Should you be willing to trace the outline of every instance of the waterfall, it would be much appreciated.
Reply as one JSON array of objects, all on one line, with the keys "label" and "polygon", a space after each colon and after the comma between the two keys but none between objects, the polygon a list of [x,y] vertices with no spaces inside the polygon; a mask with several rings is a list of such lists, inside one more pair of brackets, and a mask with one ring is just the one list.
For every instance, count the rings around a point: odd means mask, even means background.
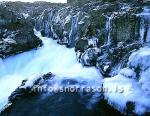
[{"label": "waterfall", "polygon": [[[52,9],[49,11],[44,11],[36,22],[36,27],[35,25],[36,30],[41,31],[42,31],[42,34],[48,37],[50,37],[54,39],[57,39],[60,44],[66,44],[71,48],[72,47],[74,47],[75,42],[78,38],[78,27],[79,17],[82,12],[80,11],[76,13],[71,13],[71,11],[70,10],[69,14],[65,12],[66,17],[63,17],[64,13],[63,14],[62,9],[58,10],[54,10]],[[67,7],[66,8],[67,10]]]},{"label": "waterfall", "polygon": [[143,44],[144,42],[144,30],[145,32],[144,23],[144,19],[141,19],[140,28],[140,43]]},{"label": "waterfall", "polygon": [[69,43],[68,43],[70,47],[73,47],[74,45],[74,40],[76,39],[78,26],[78,16],[80,12],[79,13],[71,18],[71,30],[69,34]]},{"label": "waterfall", "polygon": [[107,37],[107,45],[110,45],[111,43],[111,34],[112,26],[111,28],[112,24],[112,21],[113,17],[111,16],[109,17],[107,17],[106,25]]},{"label": "waterfall", "polygon": [[141,19],[140,34],[140,42],[143,43],[141,44],[146,43],[147,46],[150,46],[150,9],[146,7],[145,7],[142,13],[138,15],[142,18]]},{"label": "waterfall", "polygon": [[77,62],[76,55],[74,48],[69,49],[64,46],[58,45],[56,40],[50,39],[51,38],[42,37],[40,33],[35,31],[35,33],[43,42],[43,46],[41,47],[37,50],[33,50],[16,55],[3,60],[1,58],[0,63],[0,92],[1,90],[0,97],[0,109],[1,109],[7,104],[8,100],[8,98],[15,89],[20,85],[21,85],[22,80],[26,79],[30,79],[38,75],[42,75],[51,72],[55,75],[62,80],[66,78],[67,77],[71,79],[76,79],[79,83],[81,80],[91,84],[91,85],[95,86],[97,82],[99,86],[100,85],[101,75],[100,75],[98,70],[94,67],[87,68],[82,66],[81,64]]}]

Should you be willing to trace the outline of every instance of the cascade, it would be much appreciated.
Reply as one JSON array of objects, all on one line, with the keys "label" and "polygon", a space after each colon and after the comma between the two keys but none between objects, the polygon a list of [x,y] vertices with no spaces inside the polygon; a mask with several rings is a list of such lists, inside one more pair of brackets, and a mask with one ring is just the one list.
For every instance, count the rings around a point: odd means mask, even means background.
[{"label": "cascade", "polygon": [[72,16],[71,21],[71,30],[69,34],[69,44],[71,47],[74,46],[74,37],[76,40],[78,26],[78,16],[80,12],[76,15],[74,16]]},{"label": "cascade", "polygon": [[57,41],[46,37],[42,37],[40,33],[35,31],[36,36],[40,38],[43,42],[43,46],[41,47],[37,50],[33,50],[26,52],[13,56],[10,57],[3,60],[1,58],[0,63],[0,86],[1,84],[0,90],[3,93],[0,93],[0,109],[1,109],[7,104],[8,100],[8,98],[15,89],[20,85],[21,85],[22,80],[27,79],[31,80],[34,76],[34,78],[38,75],[42,75],[51,72],[55,75],[56,75],[57,79],[62,80],[66,77],[71,78],[69,79],[74,79],[79,82],[84,81],[91,85],[89,86],[95,86],[97,82],[99,86],[100,84],[101,76],[96,68],[93,67],[89,68],[84,67],[79,63],[78,62],[76,58],[76,54],[74,50],[74,48],[69,49],[64,46],[60,45],[57,44]]},{"label": "cascade", "polygon": [[143,43],[141,44],[146,43],[147,47],[148,46],[150,45],[150,9],[146,7],[145,7],[142,13],[138,15],[142,18],[141,19],[140,34],[140,42]]},{"label": "cascade", "polygon": [[112,21],[113,17],[111,16],[109,17],[107,17],[106,25],[107,37],[106,35],[107,39],[106,37],[107,41],[107,45],[110,45],[111,43],[111,34],[112,26],[111,28],[112,24]]}]

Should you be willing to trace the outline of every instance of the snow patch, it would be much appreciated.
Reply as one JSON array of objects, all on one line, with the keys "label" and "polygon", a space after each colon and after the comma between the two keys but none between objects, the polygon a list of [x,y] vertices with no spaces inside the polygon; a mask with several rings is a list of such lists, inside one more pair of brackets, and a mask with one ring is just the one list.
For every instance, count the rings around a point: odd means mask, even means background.
[{"label": "snow patch", "polygon": [[29,14],[25,13],[21,14],[23,15],[26,20],[29,16]]},{"label": "snow patch", "polygon": [[133,79],[127,78],[121,75],[117,75],[117,76],[110,78],[104,79],[104,88],[106,88],[110,91],[104,94],[106,99],[110,102],[108,103],[112,105],[120,111],[124,112],[126,110],[126,106],[127,102],[131,102],[135,103],[135,111],[133,111],[139,114],[142,114],[146,112],[148,108],[150,111],[150,96],[149,96],[142,90],[141,86],[137,81]]},{"label": "snow patch", "polygon": [[129,68],[123,68],[125,69],[121,69],[119,73],[121,75],[125,77],[130,78],[136,79],[136,73],[132,70]]},{"label": "snow patch", "polygon": [[[120,111],[125,112],[127,105],[126,107],[127,102],[133,102],[134,105],[135,103],[135,108],[133,112],[140,114],[143,114],[150,111],[150,88],[149,90],[150,84],[150,75],[149,77],[150,71],[150,48],[146,47],[145,47],[131,54],[130,58],[128,63],[129,67],[122,69],[117,76],[110,78],[104,79],[103,84],[104,82],[104,88],[108,88],[109,92],[104,92],[105,98],[110,102],[108,103],[112,105]],[[139,67],[140,69],[139,80],[137,79],[136,74],[137,73],[135,69]],[[119,87],[122,91],[120,93],[116,92],[116,87],[118,91],[118,89]],[[111,90],[111,93],[110,91]]]},{"label": "snow patch", "polygon": [[145,47],[143,48],[142,48],[136,52],[133,53],[129,58],[129,62],[128,63],[129,67],[133,68],[137,68],[139,67],[142,69],[140,70],[145,70],[150,67],[150,48],[149,47]]}]

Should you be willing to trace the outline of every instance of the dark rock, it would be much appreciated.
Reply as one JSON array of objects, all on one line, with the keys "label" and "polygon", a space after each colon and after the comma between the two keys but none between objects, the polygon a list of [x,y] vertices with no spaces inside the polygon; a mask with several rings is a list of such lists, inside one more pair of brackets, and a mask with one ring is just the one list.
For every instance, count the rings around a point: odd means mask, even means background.
[{"label": "dark rock", "polygon": [[[34,35],[34,31],[33,30],[34,26],[32,22],[33,22],[31,18],[27,18],[23,16],[23,12],[19,11],[17,11],[15,10],[19,7],[17,6],[14,6],[13,3],[11,5],[8,1],[8,3],[4,3],[0,4],[0,31],[1,29],[0,36],[1,36],[0,41],[1,41],[0,50],[1,57],[5,57],[8,56],[22,52],[27,51],[34,48],[35,48],[42,44],[41,40]],[[21,6],[20,7],[20,8],[24,9]],[[18,3],[14,4],[17,5],[17,4]]]},{"label": "dark rock", "polygon": [[135,108],[135,104],[134,103],[129,101],[129,102],[126,103],[126,109],[127,107],[126,111],[127,115],[137,115],[134,113],[133,112]]},{"label": "dark rock", "polygon": [[[34,35],[34,30],[33,32],[34,27],[39,31],[40,31],[40,27],[37,27],[37,23],[39,22],[35,22],[44,10],[47,9],[55,7],[61,7],[66,5],[64,4],[53,4],[45,2],[24,3],[22,3],[24,2],[4,2],[0,3],[0,57],[5,57],[16,54],[22,52],[30,50],[42,45],[42,41]],[[10,41],[5,41],[5,39],[8,40]]]},{"label": "dark rock", "polygon": [[75,46],[75,51],[78,52],[76,51],[84,52],[88,47],[88,40],[86,39],[82,39],[78,41]]},{"label": "dark rock", "polygon": [[27,85],[26,87],[26,83],[28,83],[28,80],[23,80],[21,86],[16,89],[11,95],[9,98],[9,104],[12,104],[18,100],[22,98],[26,98],[26,97],[38,94],[40,94],[36,91],[34,90],[38,88],[38,87],[43,85],[47,83],[48,85],[48,80],[50,80],[55,76],[51,73],[47,73],[49,74],[46,74],[41,77],[37,77],[37,78],[33,83],[33,85]]},{"label": "dark rock", "polygon": [[81,63],[85,66],[96,66],[97,62],[97,57],[98,59],[97,55],[98,57],[97,53],[98,55],[98,50],[93,48],[90,48],[86,50],[86,53],[85,51],[81,57]]},{"label": "dark rock", "polygon": [[[92,109],[87,108],[90,103],[90,99],[94,99],[92,98],[94,94],[95,93],[88,93],[72,92],[74,93],[68,92],[48,93],[48,91],[44,93],[45,92],[40,93],[32,91],[31,90],[38,85],[40,85],[37,87],[41,87],[44,85],[49,85],[50,87],[50,81],[51,81],[53,85],[53,80],[51,80],[51,73],[50,73],[36,79],[34,84],[30,87],[24,88],[27,82],[28,81],[24,81],[25,85],[19,87],[9,98],[9,105],[2,111],[0,115],[3,116],[25,116],[27,111],[29,116],[30,115],[43,115],[48,116],[49,114],[52,115],[57,115],[59,116],[60,114],[66,116],[77,116],[75,115],[82,116],[84,115],[89,116],[93,116],[105,115],[110,114],[110,112],[116,115],[121,115],[121,113],[113,108],[114,107],[109,106],[105,100],[101,100],[100,102],[96,103],[92,106]],[[62,80],[61,84],[65,86],[69,84],[70,85],[74,85],[78,83],[76,80],[68,79],[64,80]],[[101,99],[101,95],[100,98],[98,99]],[[71,108],[70,109],[70,110],[67,109]]]}]

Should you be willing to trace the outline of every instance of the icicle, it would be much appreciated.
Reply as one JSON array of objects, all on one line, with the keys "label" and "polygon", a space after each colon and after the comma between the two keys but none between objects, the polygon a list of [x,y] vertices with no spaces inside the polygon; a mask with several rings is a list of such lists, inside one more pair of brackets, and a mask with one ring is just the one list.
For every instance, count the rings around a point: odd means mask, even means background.
[{"label": "icicle", "polygon": [[140,30],[140,43],[143,44],[144,42],[144,31],[145,33],[144,24],[144,19],[141,19]]},{"label": "icicle", "polygon": [[106,25],[107,35],[107,45],[110,45],[111,43],[111,35],[112,25],[112,21],[113,17],[109,16],[111,17],[107,17]]},{"label": "icicle", "polygon": [[71,20],[72,20],[71,29],[70,33],[69,34],[69,45],[72,46],[73,42],[74,44],[73,39],[74,41],[77,35],[78,23],[78,18],[80,11],[77,15],[73,16]]},{"label": "icicle", "polygon": [[147,46],[150,46],[150,9],[145,7],[142,13],[138,15],[141,17],[141,21],[140,34],[140,42],[143,44],[145,42]]}]

